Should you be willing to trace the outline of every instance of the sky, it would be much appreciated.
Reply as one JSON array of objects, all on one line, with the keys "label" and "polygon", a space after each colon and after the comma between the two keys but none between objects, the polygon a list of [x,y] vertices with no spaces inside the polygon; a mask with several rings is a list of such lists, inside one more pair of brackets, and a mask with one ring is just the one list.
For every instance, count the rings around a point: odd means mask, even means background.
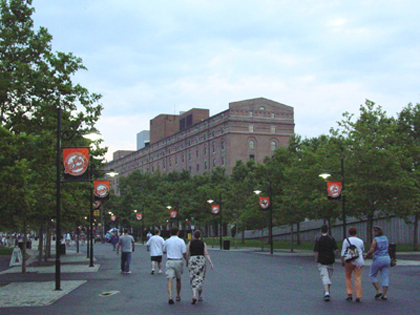
[{"label": "sky", "polygon": [[358,115],[360,106],[368,99],[383,107],[389,116],[394,116],[410,103],[420,103],[420,2],[416,0],[344,0],[340,1],[304,0],[117,0],[33,0],[35,29],[45,26],[53,37],[52,49],[80,57],[88,70],[78,72],[73,80],[92,92],[102,94],[103,113],[97,127],[104,136],[104,145],[109,147],[106,160],[112,160],[112,152],[119,150],[136,150],[136,133],[149,129],[149,121],[160,114],[174,114],[194,108],[208,108],[211,116],[227,109],[230,102],[262,97],[294,107],[295,121],[295,133],[306,139],[329,133],[330,128],[335,127],[345,111]]}]

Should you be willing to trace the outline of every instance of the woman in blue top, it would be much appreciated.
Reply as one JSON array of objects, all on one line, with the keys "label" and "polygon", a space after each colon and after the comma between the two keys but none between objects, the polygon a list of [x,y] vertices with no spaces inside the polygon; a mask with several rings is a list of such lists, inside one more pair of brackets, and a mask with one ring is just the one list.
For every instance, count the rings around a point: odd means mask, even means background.
[{"label": "woman in blue top", "polygon": [[[375,298],[378,299],[387,300],[387,292],[389,285],[389,278],[390,258],[388,250],[389,246],[389,242],[386,236],[383,235],[383,230],[377,226],[373,228],[374,237],[375,236],[370,249],[367,254],[368,256],[373,254],[373,261],[371,265],[370,272],[370,277],[373,285],[377,291]],[[379,271],[381,275],[382,293],[378,282],[377,277]]]}]

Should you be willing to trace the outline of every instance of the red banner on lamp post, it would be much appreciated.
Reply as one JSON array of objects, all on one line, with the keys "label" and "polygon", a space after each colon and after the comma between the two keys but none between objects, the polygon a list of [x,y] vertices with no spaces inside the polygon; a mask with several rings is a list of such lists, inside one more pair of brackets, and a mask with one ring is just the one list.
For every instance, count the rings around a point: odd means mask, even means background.
[{"label": "red banner on lamp post", "polygon": [[116,215],[111,215],[110,217],[111,221],[115,222],[117,217]]},{"label": "red banner on lamp post", "polygon": [[220,212],[220,206],[216,204],[212,205],[211,206],[211,211],[213,215],[218,215]]},{"label": "red banner on lamp post", "polygon": [[87,172],[89,164],[89,148],[81,147],[76,147],[72,148],[63,148],[63,154],[64,176],[64,181],[85,181],[89,179],[88,172]]},{"label": "red banner on lamp post", "polygon": [[341,198],[342,187],[342,183],[340,182],[327,182],[327,185],[328,199],[333,200],[340,200]]},{"label": "red banner on lamp post", "polygon": [[269,208],[270,204],[270,198],[268,197],[259,197],[259,204],[261,208],[261,209],[265,210]]},{"label": "red banner on lamp post", "polygon": [[170,217],[171,219],[175,219],[177,216],[177,210],[171,210],[170,213]]},{"label": "red banner on lamp post", "polygon": [[139,221],[141,221],[143,217],[142,213],[136,213],[136,219]]},{"label": "red banner on lamp post", "polygon": [[100,201],[109,199],[110,186],[110,182],[108,181],[94,181],[94,194],[95,200],[99,200]]}]

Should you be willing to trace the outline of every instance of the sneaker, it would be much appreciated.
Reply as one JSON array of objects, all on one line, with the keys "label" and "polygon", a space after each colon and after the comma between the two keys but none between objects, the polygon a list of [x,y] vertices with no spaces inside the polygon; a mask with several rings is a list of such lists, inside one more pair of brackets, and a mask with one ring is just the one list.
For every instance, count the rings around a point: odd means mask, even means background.
[{"label": "sneaker", "polygon": [[168,303],[170,304],[174,304],[174,300],[171,298],[170,297]]},{"label": "sneaker", "polygon": [[131,274],[132,272],[131,271],[127,271],[126,274]]},{"label": "sneaker", "polygon": [[324,301],[328,302],[329,300],[330,302],[330,294],[329,296],[328,294],[324,296]]},{"label": "sneaker", "polygon": [[353,301],[351,300],[353,300],[351,295],[348,295],[346,299],[346,301],[351,302]]},{"label": "sneaker", "polygon": [[355,301],[356,303],[360,303],[360,301],[361,303],[360,298],[356,298]]},{"label": "sneaker", "polygon": [[121,271],[121,274],[125,274],[125,271]]},{"label": "sneaker", "polygon": [[159,270],[158,273],[161,274],[162,272],[162,270]]},{"label": "sneaker", "polygon": [[153,275],[155,271],[152,269],[151,274]]}]

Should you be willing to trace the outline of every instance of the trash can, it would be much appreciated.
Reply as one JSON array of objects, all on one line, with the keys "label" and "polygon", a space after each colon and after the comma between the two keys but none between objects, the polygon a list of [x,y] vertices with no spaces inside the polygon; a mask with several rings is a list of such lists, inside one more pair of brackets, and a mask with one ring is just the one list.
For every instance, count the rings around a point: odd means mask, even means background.
[{"label": "trash can", "polygon": [[59,255],[66,255],[66,248],[65,244],[59,244],[58,247],[57,251]]},{"label": "trash can", "polygon": [[223,249],[226,250],[230,250],[230,240],[224,240],[223,243]]}]

